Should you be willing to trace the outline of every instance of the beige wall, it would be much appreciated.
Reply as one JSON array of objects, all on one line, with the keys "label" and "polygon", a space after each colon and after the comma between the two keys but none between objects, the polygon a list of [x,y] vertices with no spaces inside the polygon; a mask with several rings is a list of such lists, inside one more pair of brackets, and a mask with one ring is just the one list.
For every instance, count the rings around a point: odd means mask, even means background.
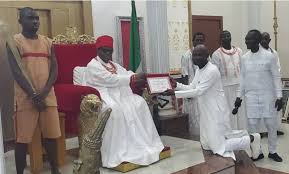
[{"label": "beige wall", "polygon": [[283,2],[278,2],[277,9],[279,25],[278,32],[279,32],[278,39],[278,51],[279,53],[282,70],[282,76],[288,78],[289,78],[289,57],[288,59],[289,53],[288,45],[289,39],[289,24],[288,20],[289,14],[289,2],[287,1],[281,1]]},{"label": "beige wall", "polygon": [[[287,48],[289,37],[289,24],[288,19],[289,13],[288,8],[289,10],[289,1],[277,1],[277,10],[276,8],[278,23],[277,46],[280,60],[282,77],[289,78],[289,61],[288,57],[289,53],[288,46]],[[271,36],[271,41],[270,46],[275,49],[274,36],[273,22],[274,12],[274,1],[258,1],[256,2],[249,2],[248,5],[249,13],[248,17],[249,29],[256,28],[262,32],[267,31]]]},{"label": "beige wall", "polygon": [[[281,66],[282,76],[283,77],[289,78],[289,61],[288,57],[289,53],[288,45],[289,37],[289,24],[288,20],[289,14],[289,1],[277,1],[277,11],[278,27],[277,32],[278,30],[277,39],[278,39],[277,43],[277,47],[280,59]],[[273,18],[273,2],[269,2],[265,1],[261,3],[261,8],[260,12],[262,16],[261,21],[261,28],[265,31],[269,32],[271,36],[272,41],[271,42],[271,47],[274,48],[274,39]]]},{"label": "beige wall", "polygon": [[167,11],[168,29],[169,51],[169,55],[170,71],[179,72],[181,72],[181,58],[184,53],[189,49],[189,42],[190,44],[188,17],[188,2],[185,0],[181,0],[183,1],[168,1],[167,6]]},{"label": "beige wall", "polygon": [[[272,38],[271,45],[274,49],[273,20],[273,1],[201,1],[193,0],[191,4],[192,10],[192,15],[210,15],[223,16],[223,29],[231,31],[232,35],[232,45],[238,46],[242,48],[243,52],[247,51],[244,41],[245,36],[248,30],[253,29],[258,29],[261,31],[266,31],[270,33]],[[289,14],[289,1],[277,1],[278,30],[278,51],[280,59],[282,71],[282,77],[286,77],[289,78],[289,60],[287,57],[289,54],[288,44],[289,36],[289,24],[288,20]]]},{"label": "beige wall", "polygon": [[232,36],[232,44],[234,45],[242,48],[242,50],[246,50],[246,47],[244,42],[244,38],[248,27],[247,16],[247,3],[244,1],[198,1],[194,0],[191,2],[192,14],[193,15],[198,15],[219,16],[223,16],[223,28],[224,30],[228,30],[231,32]]}]

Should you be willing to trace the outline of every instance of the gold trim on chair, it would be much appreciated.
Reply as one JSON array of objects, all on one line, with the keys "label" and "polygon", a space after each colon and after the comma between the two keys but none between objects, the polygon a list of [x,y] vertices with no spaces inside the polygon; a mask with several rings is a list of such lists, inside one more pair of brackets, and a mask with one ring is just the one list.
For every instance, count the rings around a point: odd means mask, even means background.
[{"label": "gold trim on chair", "polygon": [[58,44],[91,44],[95,43],[95,38],[92,36],[84,34],[82,35],[78,35],[78,33],[76,27],[66,27],[66,33],[64,34],[60,34],[54,37],[53,39],[53,43]]},{"label": "gold trim on chair", "polygon": [[[112,168],[114,170],[124,173],[128,172],[141,167],[146,167],[140,165],[127,162],[124,162],[122,163],[116,167]],[[163,151],[159,154],[159,160],[163,160],[163,159],[171,157],[171,151],[170,147],[165,147]]]}]

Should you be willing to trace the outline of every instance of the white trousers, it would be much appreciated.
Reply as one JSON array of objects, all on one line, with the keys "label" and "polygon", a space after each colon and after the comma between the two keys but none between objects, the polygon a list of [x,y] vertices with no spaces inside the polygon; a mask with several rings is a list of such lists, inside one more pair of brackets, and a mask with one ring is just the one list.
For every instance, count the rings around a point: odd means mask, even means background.
[{"label": "white trousers", "polygon": [[[230,114],[230,116],[231,126],[233,130],[240,130],[244,129],[247,130],[247,119],[245,107],[245,104],[244,101],[238,111],[237,115]],[[236,85],[232,85],[224,86],[224,89],[225,95],[231,112],[234,108],[234,103],[236,99],[237,95],[237,91],[239,87],[239,84],[234,84]]]},{"label": "white trousers", "polygon": [[[282,117],[282,112],[280,112],[282,111],[278,112],[277,125],[277,130],[280,130],[281,129]],[[259,133],[267,132],[267,130],[264,122],[262,118],[261,125],[260,127],[259,125]]]},{"label": "white trousers", "polygon": [[244,136],[239,138],[235,138],[227,139],[225,142],[225,151],[229,151],[242,150],[246,150],[250,148],[250,139],[249,134],[248,136]]},{"label": "white trousers", "polygon": [[[277,117],[273,117],[271,118],[263,118],[264,122],[268,132],[268,147],[269,153],[276,153],[277,145],[277,129],[279,124],[278,123],[278,119]],[[262,118],[248,118],[248,126],[251,134],[252,133],[258,133],[260,129]]]},{"label": "white trousers", "polygon": [[189,126],[189,131],[191,135],[200,135],[200,115],[198,107],[198,103],[197,99],[184,99],[183,111],[184,113],[188,113],[189,117],[188,116]]}]

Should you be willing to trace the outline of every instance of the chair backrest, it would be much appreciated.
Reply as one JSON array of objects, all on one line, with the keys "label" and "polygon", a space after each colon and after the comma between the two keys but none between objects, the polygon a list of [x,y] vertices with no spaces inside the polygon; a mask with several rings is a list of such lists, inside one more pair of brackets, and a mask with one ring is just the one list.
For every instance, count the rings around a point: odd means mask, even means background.
[{"label": "chair backrest", "polygon": [[85,66],[90,62],[92,58],[96,57],[97,53],[97,50],[95,44],[72,44],[68,45],[60,44],[54,44],[54,48],[57,61],[58,65],[58,78],[56,82],[56,84],[73,84],[73,69],[77,66]]}]

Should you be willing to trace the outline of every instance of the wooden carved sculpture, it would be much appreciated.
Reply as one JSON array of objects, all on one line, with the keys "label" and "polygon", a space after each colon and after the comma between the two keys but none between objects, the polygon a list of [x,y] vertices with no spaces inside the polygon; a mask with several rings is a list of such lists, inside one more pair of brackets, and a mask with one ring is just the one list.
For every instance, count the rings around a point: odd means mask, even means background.
[{"label": "wooden carved sculpture", "polygon": [[99,174],[99,168],[101,165],[101,154],[100,150],[102,143],[102,134],[104,130],[107,121],[111,113],[111,109],[109,108],[104,111],[100,113],[101,108],[103,104],[97,96],[93,94],[88,94],[90,95],[85,96],[81,103],[80,108],[81,112],[80,117],[80,134],[79,138],[80,150],[79,159],[74,162],[74,167],[73,174]]}]

